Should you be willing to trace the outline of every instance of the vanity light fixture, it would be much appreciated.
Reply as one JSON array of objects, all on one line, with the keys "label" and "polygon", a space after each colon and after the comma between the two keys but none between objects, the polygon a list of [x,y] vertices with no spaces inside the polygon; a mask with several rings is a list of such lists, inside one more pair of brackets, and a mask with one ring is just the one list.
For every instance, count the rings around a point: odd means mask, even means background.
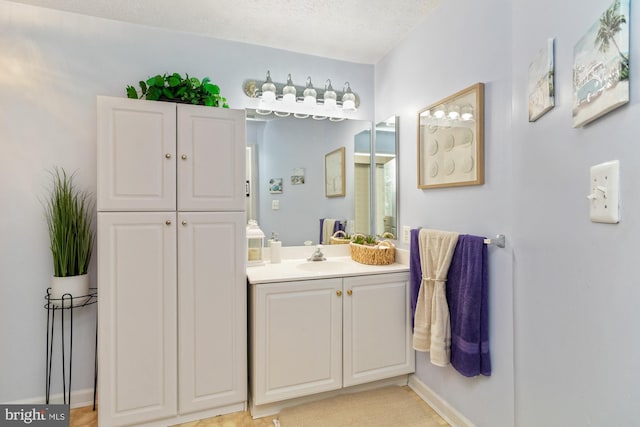
[{"label": "vanity light fixture", "polygon": [[256,100],[255,106],[247,108],[254,109],[258,115],[269,115],[273,114],[279,117],[285,117],[292,114],[298,118],[304,118],[311,117],[317,120],[329,119],[333,121],[341,121],[345,119],[359,107],[359,99],[346,81],[342,93],[333,89],[331,80],[327,78],[324,89],[314,87],[309,76],[304,87],[296,86],[289,73],[285,84],[273,83],[270,73],[268,70],[264,81],[247,80],[243,84],[244,91],[247,96]]}]

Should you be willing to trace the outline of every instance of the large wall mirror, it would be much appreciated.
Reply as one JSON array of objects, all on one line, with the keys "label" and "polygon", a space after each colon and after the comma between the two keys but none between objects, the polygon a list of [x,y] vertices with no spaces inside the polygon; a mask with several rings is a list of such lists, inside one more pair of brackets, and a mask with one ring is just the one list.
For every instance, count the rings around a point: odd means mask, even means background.
[{"label": "large wall mirror", "polygon": [[[321,240],[320,220],[325,218],[348,221],[347,231],[381,235],[384,231],[395,232],[397,214],[396,191],[396,163],[397,149],[395,123],[387,121],[376,125],[375,138],[380,139],[373,156],[373,127],[370,121],[352,120],[333,122],[328,120],[298,119],[293,117],[264,119],[248,113],[247,130],[247,219],[256,219],[268,238],[275,232],[286,246],[303,245],[306,240],[318,244]],[[325,197],[325,155],[344,147],[345,179],[345,195],[341,197]],[[282,184],[274,192],[273,182]]]},{"label": "large wall mirror", "polygon": [[[353,228],[355,198],[354,187],[354,138],[358,135],[368,134],[369,140],[372,126],[370,121],[350,120],[332,122],[328,120],[298,119],[292,116],[281,118],[270,116],[264,120],[258,117],[247,121],[247,145],[253,159],[247,162],[253,166],[247,177],[248,185],[247,211],[250,218],[256,219],[268,238],[275,231],[285,246],[303,245],[305,241],[320,242],[320,220],[325,218],[351,222]],[[345,147],[344,159],[345,196],[327,197],[325,193],[325,155]],[[274,191],[272,182],[283,184]]]}]

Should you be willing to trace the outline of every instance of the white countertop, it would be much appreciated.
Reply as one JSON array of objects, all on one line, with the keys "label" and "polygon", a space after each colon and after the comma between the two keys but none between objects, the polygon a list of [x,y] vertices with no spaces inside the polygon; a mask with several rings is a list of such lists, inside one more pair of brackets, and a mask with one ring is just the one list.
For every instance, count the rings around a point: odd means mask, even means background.
[{"label": "white countertop", "polygon": [[315,279],[356,276],[361,275],[409,272],[408,255],[401,250],[396,250],[396,263],[388,265],[366,265],[353,261],[347,251],[348,245],[339,245],[347,248],[333,249],[325,252],[326,261],[308,261],[304,258],[293,258],[283,259],[281,263],[271,264],[268,260],[264,265],[247,267],[247,276],[250,284],[259,284],[290,281]]}]

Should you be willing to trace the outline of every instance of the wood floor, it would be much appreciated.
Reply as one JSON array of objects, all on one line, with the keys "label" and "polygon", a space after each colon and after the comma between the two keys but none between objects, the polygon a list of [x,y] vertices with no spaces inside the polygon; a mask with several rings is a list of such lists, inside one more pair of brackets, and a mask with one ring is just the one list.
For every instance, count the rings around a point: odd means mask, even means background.
[{"label": "wood floor", "polygon": [[[239,412],[188,423],[180,424],[179,427],[274,427],[273,420],[276,416],[270,416],[253,420],[248,410],[244,412]],[[98,427],[97,415],[97,411],[93,411],[91,406],[72,409],[70,415],[70,427]],[[436,427],[449,426],[429,405],[427,405],[423,400],[407,387],[403,387],[410,391],[413,397],[427,408],[431,415],[429,421],[432,421],[432,426]]]}]

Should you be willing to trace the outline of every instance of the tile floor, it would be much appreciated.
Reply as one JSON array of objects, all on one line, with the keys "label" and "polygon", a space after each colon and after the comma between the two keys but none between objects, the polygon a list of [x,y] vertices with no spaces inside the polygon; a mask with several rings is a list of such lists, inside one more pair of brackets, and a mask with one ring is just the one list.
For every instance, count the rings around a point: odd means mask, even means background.
[{"label": "tile floor", "polygon": [[[181,424],[176,427],[274,427],[272,420],[276,416],[270,416],[253,420],[248,410],[244,412],[238,412],[197,421]],[[97,411],[93,411],[91,406],[71,409],[70,420],[70,427],[98,427]],[[449,426],[438,414],[417,395],[411,390],[412,396],[427,408],[430,413],[429,421],[433,427],[440,427]],[[410,390],[407,386],[403,388]]]}]

